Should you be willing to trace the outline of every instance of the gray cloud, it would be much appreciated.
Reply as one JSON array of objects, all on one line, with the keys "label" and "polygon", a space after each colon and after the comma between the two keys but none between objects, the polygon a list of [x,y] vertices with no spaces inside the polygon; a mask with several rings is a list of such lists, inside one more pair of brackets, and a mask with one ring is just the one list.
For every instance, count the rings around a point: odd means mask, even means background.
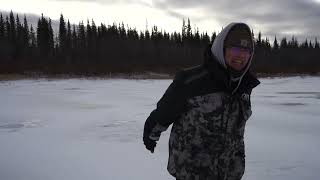
[{"label": "gray cloud", "polygon": [[65,2],[69,1],[80,2],[93,2],[103,4],[129,4],[127,3],[132,4],[138,4],[150,7],[150,4],[147,3],[143,1],[139,0],[51,0],[54,1],[60,1]]},{"label": "gray cloud", "polygon": [[[289,39],[293,34],[300,40],[304,40],[306,38],[313,40],[316,36],[320,37],[319,28],[320,30],[320,2],[316,2],[315,0],[270,0],[266,1],[246,0],[241,0],[237,1],[231,0],[161,0],[150,0],[150,3],[143,0],[50,0],[65,2],[71,1],[80,2],[93,2],[103,4],[131,4],[138,4],[160,10],[164,12],[169,16],[176,18],[182,21],[183,18],[190,18],[192,23],[196,25],[206,21],[212,21],[217,22],[222,26],[224,26],[233,21],[240,21],[248,23],[253,28],[255,32],[261,31],[263,35],[268,36],[271,40],[276,35],[280,38],[286,35]],[[194,12],[191,14],[182,13],[181,9],[194,9],[202,12]],[[200,30],[216,31],[220,31],[221,27],[208,27],[208,29],[200,29]]]},{"label": "gray cloud", "polygon": [[185,18],[186,16],[182,14],[175,11],[174,8],[173,8],[165,2],[153,1],[152,6],[162,10],[166,12],[168,15],[176,18],[181,19]]},{"label": "gray cloud", "polygon": [[140,1],[138,0],[53,0],[56,1],[65,1],[63,2],[69,1],[84,2],[94,2],[103,4],[107,4],[122,3],[135,3]]},{"label": "gray cloud", "polygon": [[[319,20],[320,18],[320,3],[310,0],[271,0],[267,1],[245,0],[236,1],[230,0],[219,1],[217,0],[166,0],[161,2],[154,0],[153,3],[154,7],[165,10],[170,16],[176,9],[189,8],[194,8],[203,9],[202,14],[206,15],[200,18],[195,14],[185,14],[173,15],[173,17],[189,17],[196,24],[202,21],[211,19],[218,22],[223,25],[225,25],[233,21],[240,21],[248,23],[256,31],[262,30],[262,34],[273,38],[276,34],[279,37],[285,36],[290,37],[294,35],[303,41],[306,37],[314,39],[315,36],[320,36],[319,30],[320,26]],[[220,30],[221,27],[215,27],[215,30]]]}]

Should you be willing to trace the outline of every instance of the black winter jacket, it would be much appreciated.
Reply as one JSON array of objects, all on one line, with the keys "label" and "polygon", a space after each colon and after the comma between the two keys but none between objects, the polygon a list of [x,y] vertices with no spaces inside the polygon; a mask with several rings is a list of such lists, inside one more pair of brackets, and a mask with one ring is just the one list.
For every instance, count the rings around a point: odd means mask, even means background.
[{"label": "black winter jacket", "polygon": [[143,138],[149,138],[155,141],[159,140],[161,132],[165,131],[173,122],[169,144],[169,154],[168,171],[178,179],[227,179],[225,177],[241,178],[244,171],[244,146],[243,139],[245,123],[251,114],[251,108],[250,97],[252,89],[260,83],[255,77],[248,72],[244,75],[241,82],[236,91],[232,94],[237,85],[231,82],[228,71],[219,64],[211,54],[210,49],[205,52],[205,60],[202,65],[181,71],[175,77],[173,81],[157,104],[157,108],[151,112],[145,123]]}]

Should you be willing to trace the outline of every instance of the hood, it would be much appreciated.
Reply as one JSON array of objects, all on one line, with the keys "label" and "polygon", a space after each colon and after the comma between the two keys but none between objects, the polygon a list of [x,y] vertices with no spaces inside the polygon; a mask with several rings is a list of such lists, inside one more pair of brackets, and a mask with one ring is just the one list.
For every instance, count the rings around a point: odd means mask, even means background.
[{"label": "hood", "polygon": [[[212,55],[216,58],[212,58],[215,60],[227,70],[228,70],[224,56],[224,42],[231,29],[236,25],[238,24],[242,24],[246,26],[248,29],[248,31],[251,32],[251,31],[249,26],[247,24],[243,23],[239,23],[233,22],[235,23],[231,23],[227,26],[218,34],[213,43],[211,47],[211,49]],[[240,84],[243,77],[249,69],[251,64],[254,51],[254,43],[253,38],[251,33],[250,34],[250,36],[252,40],[252,47],[251,51],[252,53],[247,64],[244,69],[243,71],[242,69],[240,76],[234,77],[230,74],[231,78],[231,81],[238,81],[238,84],[234,91],[235,92]]]}]

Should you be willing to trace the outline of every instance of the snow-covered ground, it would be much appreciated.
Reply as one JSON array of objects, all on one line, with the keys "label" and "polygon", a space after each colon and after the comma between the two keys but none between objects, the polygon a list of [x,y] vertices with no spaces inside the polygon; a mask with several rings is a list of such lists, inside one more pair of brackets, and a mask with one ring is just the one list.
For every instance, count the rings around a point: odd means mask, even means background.
[{"label": "snow-covered ground", "polygon": [[[170,130],[163,134],[153,155],[145,149],[142,140],[143,123],[171,81],[167,80],[126,80],[122,79],[96,80],[71,79],[65,80],[41,80],[34,80],[0,81],[0,180],[128,180],[174,180],[166,171],[168,152],[168,138]],[[249,119],[246,129],[246,171],[243,180],[318,180],[320,176],[320,157],[319,153],[320,145],[320,77],[291,77],[285,78],[261,79],[262,84],[254,90],[252,96],[253,116]]]}]

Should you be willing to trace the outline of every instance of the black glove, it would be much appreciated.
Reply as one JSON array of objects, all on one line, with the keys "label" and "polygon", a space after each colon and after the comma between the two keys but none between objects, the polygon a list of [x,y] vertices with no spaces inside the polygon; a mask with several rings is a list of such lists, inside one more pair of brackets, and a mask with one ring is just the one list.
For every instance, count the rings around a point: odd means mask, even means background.
[{"label": "black glove", "polygon": [[146,146],[146,150],[147,148],[152,154],[154,152],[154,148],[156,147],[157,142],[153,140],[148,137],[143,137],[144,145]]}]

